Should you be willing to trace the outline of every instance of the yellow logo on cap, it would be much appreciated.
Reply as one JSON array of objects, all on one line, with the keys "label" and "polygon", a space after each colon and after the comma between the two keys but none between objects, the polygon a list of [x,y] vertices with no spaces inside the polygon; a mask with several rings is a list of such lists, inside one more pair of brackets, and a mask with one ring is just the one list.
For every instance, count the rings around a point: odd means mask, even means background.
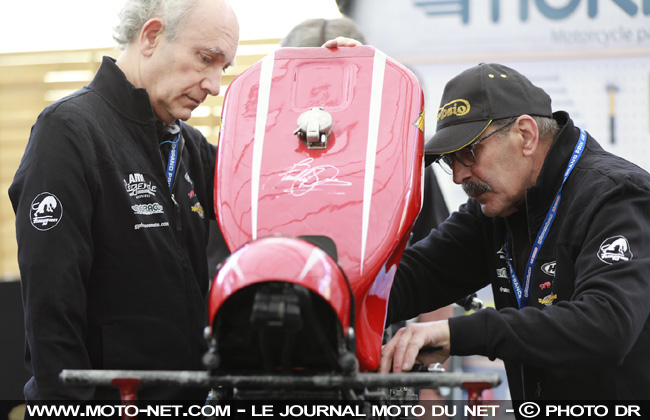
[{"label": "yellow logo on cap", "polygon": [[469,101],[462,99],[457,99],[446,104],[440,108],[437,117],[438,122],[446,117],[455,115],[457,116],[461,116],[465,115],[469,112],[471,107]]}]

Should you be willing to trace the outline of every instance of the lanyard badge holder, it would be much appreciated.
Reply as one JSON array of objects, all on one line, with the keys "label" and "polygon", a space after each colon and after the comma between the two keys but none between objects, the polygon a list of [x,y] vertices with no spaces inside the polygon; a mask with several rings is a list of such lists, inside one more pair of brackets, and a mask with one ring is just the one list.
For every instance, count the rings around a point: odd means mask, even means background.
[{"label": "lanyard badge holder", "polygon": [[580,128],[580,136],[564,174],[562,183],[558,190],[551,206],[538,233],[529,258],[527,262],[524,274],[524,282],[523,289],[512,263],[507,230],[506,233],[505,244],[506,258],[515,295],[520,309],[528,306],[528,302],[533,268],[540,251],[557,214],[557,210],[561,199],[562,188],[583,152],[586,141],[586,132]]},{"label": "lanyard badge holder", "polygon": [[161,145],[168,143],[171,145],[169,152],[166,167],[165,165],[166,179],[171,193],[173,188],[177,170],[179,165],[179,161],[181,157],[184,144],[184,140],[182,136],[182,132],[179,125],[177,125],[178,129],[178,133],[177,133],[174,141],[170,140],[162,142]]}]

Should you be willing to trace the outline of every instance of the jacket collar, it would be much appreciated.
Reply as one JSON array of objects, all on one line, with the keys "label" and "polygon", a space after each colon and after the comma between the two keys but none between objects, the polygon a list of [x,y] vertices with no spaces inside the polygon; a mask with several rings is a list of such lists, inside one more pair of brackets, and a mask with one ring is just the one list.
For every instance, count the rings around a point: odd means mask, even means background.
[{"label": "jacket collar", "polygon": [[546,157],[535,186],[527,190],[525,203],[528,210],[529,223],[536,225],[540,217],[539,223],[543,220],[562,183],[564,173],[580,135],[579,130],[574,125],[568,114],[564,110],[553,114],[554,118],[562,128],[560,132],[552,144]]},{"label": "jacket collar", "polygon": [[145,89],[137,88],[129,82],[124,74],[119,68],[113,58],[105,56],[97,73],[89,85],[90,88],[95,90],[100,95],[120,114],[125,118],[138,123],[149,124],[154,123],[156,119],[151,104],[149,96]]}]

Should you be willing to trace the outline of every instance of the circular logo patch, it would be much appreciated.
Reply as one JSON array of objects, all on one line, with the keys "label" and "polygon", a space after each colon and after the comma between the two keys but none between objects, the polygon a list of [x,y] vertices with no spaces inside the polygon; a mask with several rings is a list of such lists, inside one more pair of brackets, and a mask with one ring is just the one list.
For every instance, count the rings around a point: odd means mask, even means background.
[{"label": "circular logo patch", "polygon": [[37,230],[44,231],[54,228],[58,224],[62,217],[62,206],[60,200],[55,195],[45,192],[38,195],[31,203],[30,215],[31,223]]},{"label": "circular logo patch", "polygon": [[620,262],[626,262],[632,259],[633,257],[628,241],[624,236],[617,236],[606,239],[600,246],[598,254],[598,258],[605,263],[610,264]]}]

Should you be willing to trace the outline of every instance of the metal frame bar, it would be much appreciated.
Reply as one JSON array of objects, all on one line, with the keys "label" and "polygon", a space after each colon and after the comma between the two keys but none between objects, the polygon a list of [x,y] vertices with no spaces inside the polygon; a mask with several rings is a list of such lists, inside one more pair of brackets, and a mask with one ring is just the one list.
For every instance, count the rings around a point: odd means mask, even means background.
[{"label": "metal frame bar", "polygon": [[373,373],[357,373],[349,375],[335,374],[319,374],[307,376],[287,375],[235,375],[213,376],[204,371],[153,371],[131,370],[63,370],[60,375],[60,379],[64,384],[75,385],[115,386],[115,379],[131,379],[138,380],[141,386],[156,385],[169,385],[194,387],[207,386],[213,387],[218,386],[241,388],[253,388],[276,387],[320,389],[340,389],[413,387],[429,389],[436,389],[442,387],[465,387],[469,384],[482,383],[488,388],[497,386],[502,382],[498,373],[488,374],[432,372],[398,373],[385,374]]}]

